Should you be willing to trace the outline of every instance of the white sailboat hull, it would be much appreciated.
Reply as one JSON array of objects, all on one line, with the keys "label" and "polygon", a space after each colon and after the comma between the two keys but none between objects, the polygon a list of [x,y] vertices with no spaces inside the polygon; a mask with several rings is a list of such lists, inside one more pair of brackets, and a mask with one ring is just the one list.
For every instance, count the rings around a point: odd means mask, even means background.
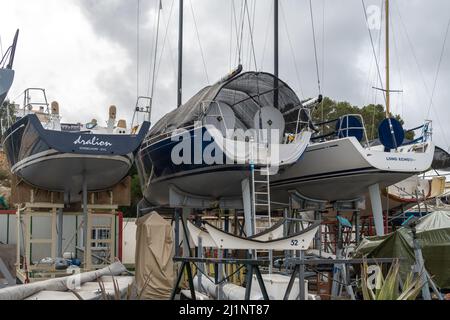
[{"label": "white sailboat hull", "polygon": [[301,161],[285,170],[280,174],[272,178],[271,191],[275,200],[284,202],[288,201],[288,192],[295,191],[306,197],[319,200],[334,201],[353,200],[361,197],[368,192],[368,188],[373,185],[379,184],[381,188],[385,188],[419,173],[426,171],[430,168],[433,158],[435,146],[430,142],[400,148],[397,152],[386,152],[378,148],[365,149],[353,136],[347,138],[313,144],[308,147]]}]

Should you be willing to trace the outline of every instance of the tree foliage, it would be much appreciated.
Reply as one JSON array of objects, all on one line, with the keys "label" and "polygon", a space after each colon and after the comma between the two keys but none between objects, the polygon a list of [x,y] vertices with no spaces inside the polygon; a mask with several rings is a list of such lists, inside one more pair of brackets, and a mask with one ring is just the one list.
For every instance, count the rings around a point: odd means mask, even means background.
[{"label": "tree foliage", "polygon": [[[374,140],[378,138],[378,125],[385,119],[386,115],[384,106],[379,104],[377,105],[372,104],[362,107],[354,106],[347,102],[337,102],[327,97],[325,97],[322,104],[317,107],[312,115],[315,123],[320,123],[340,118],[342,116],[352,114],[358,114],[363,117],[369,141]],[[404,120],[398,115],[390,115],[399,120],[402,125],[404,125]],[[406,137],[408,139],[414,139],[414,133],[408,133]],[[327,126],[325,131],[334,130],[334,127]]]},{"label": "tree foliage", "polygon": [[[0,120],[1,128],[1,132],[4,132],[8,127],[8,123],[12,124],[13,123],[15,122],[15,104],[10,102],[9,100],[5,100],[2,104],[0,110],[0,116],[1,122]],[[8,113],[9,115],[9,123],[8,120]]]},{"label": "tree foliage", "polygon": [[119,209],[124,213],[124,217],[131,218],[136,217],[136,214],[137,206],[139,202],[143,197],[143,195],[141,189],[140,182],[136,166],[134,165],[131,170],[130,173],[131,179],[132,177],[131,184],[131,206],[129,207],[123,207]]}]

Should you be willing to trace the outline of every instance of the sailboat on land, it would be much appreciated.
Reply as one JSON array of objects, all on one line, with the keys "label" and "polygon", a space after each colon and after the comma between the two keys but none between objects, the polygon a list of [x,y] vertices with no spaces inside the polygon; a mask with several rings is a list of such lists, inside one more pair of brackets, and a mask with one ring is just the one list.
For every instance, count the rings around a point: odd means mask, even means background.
[{"label": "sailboat on land", "polygon": [[[444,171],[449,171],[450,167],[450,155],[442,149],[436,146],[435,153],[431,169],[429,172],[411,177],[394,185],[390,186],[382,191],[382,200],[383,210],[388,210],[393,213],[405,211],[417,205],[418,204],[442,197],[446,192],[446,188],[447,180],[445,175],[441,175],[438,173]],[[370,207],[367,203],[366,207]]]},{"label": "sailboat on land", "polygon": [[[300,130],[306,105],[316,103],[313,101],[303,104],[292,89],[284,82],[271,74],[260,72],[250,72],[240,73],[241,69],[211,86],[204,88],[184,105],[164,117],[152,128],[142,145],[137,158],[137,165],[142,181],[144,197],[151,205],[173,207],[179,206],[181,197],[184,206],[198,208],[209,208],[221,200],[224,207],[228,203],[233,207],[242,207],[242,195],[241,184],[251,173],[251,167],[262,168],[270,167],[282,169],[295,163],[300,159],[309,143],[311,135],[310,130]],[[186,147],[184,155],[179,149],[180,139]],[[173,157],[182,154],[183,162],[178,164]],[[210,162],[205,155],[210,154],[211,150],[216,161]],[[274,91],[278,92],[278,102],[274,101]],[[274,88],[274,82],[279,85]]]},{"label": "sailboat on land", "polygon": [[[399,145],[392,148],[378,147],[371,147],[361,143],[359,137],[365,134],[365,128],[359,116],[346,116],[338,120],[340,124],[332,140],[318,141],[313,138],[313,142],[309,145],[301,162],[289,168],[272,179],[272,192],[279,201],[286,201],[288,195],[286,191],[296,192],[311,199],[324,200],[332,202],[336,201],[355,200],[367,193],[369,188],[375,184],[384,189],[410,177],[429,170],[433,159],[435,147],[428,132],[423,138],[423,142],[407,145]],[[355,122],[359,119],[357,126],[348,127],[347,122]]]},{"label": "sailboat on land", "polygon": [[13,83],[15,73],[13,69],[14,58],[19,34],[19,30],[17,31],[14,38],[13,43],[7,50],[3,56],[0,61],[0,107],[5,100],[10,88]]},{"label": "sailboat on land", "polygon": [[[101,191],[110,188],[126,177],[134,162],[135,154],[146,135],[151,125],[147,122],[143,122],[140,127],[132,130],[127,129],[126,121],[122,120],[116,121],[116,107],[112,106],[109,113],[109,119],[106,127],[101,127],[95,119],[86,125],[80,124],[61,123],[58,103],[54,102],[49,106],[44,89],[27,89],[24,93],[24,108],[18,108],[15,113],[15,121],[3,136],[2,143],[10,164],[12,173],[31,185],[44,190],[66,193],[66,202],[75,202],[80,201],[80,194],[83,190],[90,191]],[[31,99],[37,95],[41,95],[41,100]]]},{"label": "sailboat on land", "polygon": [[[390,113],[390,98],[389,65],[389,1],[386,0],[386,55],[387,59],[386,88],[382,90],[386,95],[386,118],[379,126],[379,137],[381,144],[377,146],[373,146],[369,143],[363,119],[360,115],[347,115],[335,120],[315,125],[319,127],[323,125],[334,126],[335,130],[328,134],[315,134],[302,159],[299,163],[288,168],[272,179],[271,192],[275,201],[286,201],[293,192],[305,198],[329,201],[353,201],[370,194],[373,206],[373,213],[380,219],[382,211],[380,197],[380,189],[384,189],[408,178],[429,170],[433,161],[435,150],[435,146],[432,140],[432,121],[427,121],[421,126],[412,130],[421,130],[421,136],[411,142],[405,142],[405,132],[401,125]],[[382,221],[376,218],[377,229],[381,233]]]}]

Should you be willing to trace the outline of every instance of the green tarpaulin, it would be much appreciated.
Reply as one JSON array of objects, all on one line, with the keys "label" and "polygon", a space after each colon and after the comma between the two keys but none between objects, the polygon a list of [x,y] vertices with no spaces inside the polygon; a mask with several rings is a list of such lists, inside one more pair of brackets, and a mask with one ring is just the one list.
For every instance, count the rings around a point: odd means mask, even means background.
[{"label": "green tarpaulin", "polygon": [[[438,211],[421,218],[416,227],[417,235],[425,262],[425,266],[435,282],[441,289],[450,289],[450,212],[442,211]],[[412,270],[411,267],[415,262],[412,234],[410,228],[402,227],[395,232],[381,237],[368,237],[363,240],[355,252],[355,258],[361,258],[365,256],[369,258],[405,258],[401,262],[401,273],[403,278]]]}]

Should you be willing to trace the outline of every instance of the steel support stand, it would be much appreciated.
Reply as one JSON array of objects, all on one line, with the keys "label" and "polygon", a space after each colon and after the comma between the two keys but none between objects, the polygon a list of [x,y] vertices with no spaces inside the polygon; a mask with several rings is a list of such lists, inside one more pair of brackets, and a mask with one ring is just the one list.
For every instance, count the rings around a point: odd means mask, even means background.
[{"label": "steel support stand", "polygon": [[180,283],[182,279],[183,273],[185,268],[186,262],[182,262],[181,266],[179,270],[176,282],[174,287],[172,290],[171,296],[170,300],[175,300],[176,293],[179,287]]},{"label": "steel support stand", "polygon": [[295,282],[296,275],[299,270],[300,265],[295,265],[292,273],[290,279],[288,286],[285,293],[283,301],[284,300],[286,301],[289,300],[289,299],[293,286]]},{"label": "steel support stand", "polygon": [[[260,270],[258,265],[257,265],[252,269],[254,269],[261,291],[263,295],[264,300],[268,301],[270,300],[264,283]],[[253,275],[252,276],[253,278]]]},{"label": "steel support stand", "polygon": [[247,265],[246,267],[247,271],[246,278],[247,278],[246,282],[245,301],[249,301],[250,299],[251,290],[253,278],[253,265]]},{"label": "steel support stand", "polygon": [[439,300],[443,300],[443,298],[436,286],[434,282],[431,278],[427,270],[426,270],[422,252],[417,236],[415,226],[413,226],[411,232],[412,230],[413,239],[414,251],[416,262],[414,267],[414,271],[418,274],[421,279],[421,284],[423,285],[422,290],[422,296],[424,300],[431,300],[430,285],[437,296],[438,296]]},{"label": "steel support stand", "polygon": [[175,209],[175,215],[174,219],[175,227],[175,256],[180,256],[180,234],[179,230],[180,218],[180,214],[179,209]]},{"label": "steel support stand", "polygon": [[191,295],[191,299],[195,301],[196,300],[196,296],[194,284],[193,279],[193,275],[190,263],[189,262],[186,264],[186,268],[188,277],[189,286]]},{"label": "steel support stand", "polygon": [[384,222],[382,205],[381,198],[380,188],[378,184],[376,184],[369,187],[369,190],[372,207],[372,212],[374,220],[377,236],[382,236],[385,234],[384,229]]},{"label": "steel support stand", "polygon": [[58,209],[57,218],[58,216],[58,229],[57,248],[57,256],[62,259],[63,255],[63,213],[63,209]]},{"label": "steel support stand", "polygon": [[90,250],[88,250],[88,246],[92,245],[86,242],[88,242],[88,231],[89,233],[88,226],[88,191],[86,175],[84,173],[83,178],[82,192],[83,206],[83,234],[84,256],[84,264],[86,268],[86,265],[87,261],[90,261],[90,256],[89,259],[87,255]]},{"label": "steel support stand", "polygon": [[[303,301],[306,300],[307,300],[305,289],[305,272],[306,268],[305,264],[303,264],[299,266],[299,299]],[[299,257],[300,261],[304,261],[304,251],[299,251]]]}]

